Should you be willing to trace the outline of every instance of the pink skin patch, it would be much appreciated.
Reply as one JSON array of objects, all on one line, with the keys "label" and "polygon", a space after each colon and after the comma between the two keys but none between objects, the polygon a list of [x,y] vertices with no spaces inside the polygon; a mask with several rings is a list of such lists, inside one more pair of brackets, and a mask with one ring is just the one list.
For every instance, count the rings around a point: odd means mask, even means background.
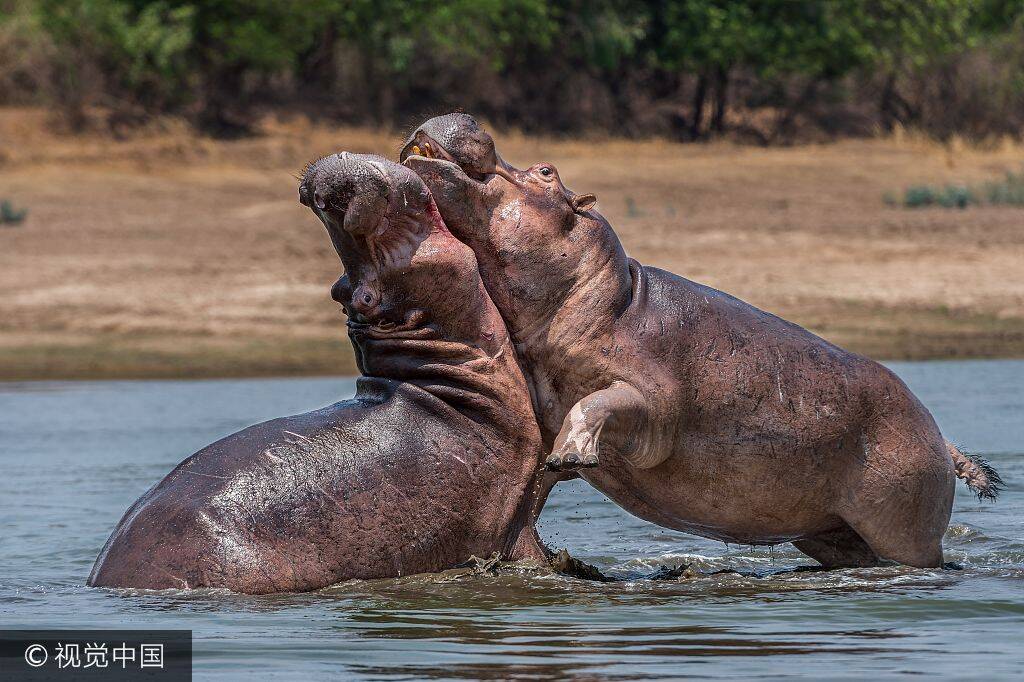
[{"label": "pink skin patch", "polygon": [[434,229],[448,236],[452,236],[443,219],[432,196],[431,195],[427,211],[433,223]]}]

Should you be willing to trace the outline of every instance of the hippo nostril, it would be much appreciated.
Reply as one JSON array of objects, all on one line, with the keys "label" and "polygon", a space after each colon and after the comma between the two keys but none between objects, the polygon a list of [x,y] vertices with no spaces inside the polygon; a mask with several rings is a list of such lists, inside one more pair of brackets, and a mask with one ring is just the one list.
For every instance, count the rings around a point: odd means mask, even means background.
[{"label": "hippo nostril", "polygon": [[354,311],[362,315],[373,315],[380,301],[380,296],[378,291],[372,286],[364,284],[359,286],[353,294],[351,306]]}]

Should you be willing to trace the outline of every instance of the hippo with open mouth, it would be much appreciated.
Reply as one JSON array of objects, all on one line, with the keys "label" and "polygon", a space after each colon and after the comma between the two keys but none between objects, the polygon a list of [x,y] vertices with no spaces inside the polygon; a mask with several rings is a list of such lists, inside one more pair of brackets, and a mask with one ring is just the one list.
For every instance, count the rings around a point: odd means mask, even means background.
[{"label": "hippo with open mouth", "polygon": [[999,476],[981,460],[964,455],[944,440],[928,411],[896,376],[880,364],[844,350],[799,327],[722,292],[628,258],[610,224],[594,210],[595,196],[568,191],[553,165],[542,162],[520,171],[496,153],[492,138],[467,114],[451,114],[427,120],[406,142],[399,159],[426,181],[450,230],[476,252],[484,282],[508,326],[527,374],[552,469],[573,470],[632,514],[667,527],[733,543],[769,545],[788,541],[827,567],[874,565],[881,558],[923,568],[943,564],[942,537],[950,519],[955,477],[963,477],[980,496],[995,497]]},{"label": "hippo with open mouth", "polygon": [[451,568],[473,555],[545,559],[533,524],[553,482],[544,473],[542,444],[526,383],[504,324],[481,281],[473,252],[450,234],[427,188],[413,172],[383,158],[344,153],[326,157],[308,166],[299,189],[300,200],[323,222],[344,264],[346,274],[333,286],[332,295],[348,312],[348,328],[362,373],[355,397],[312,412],[265,422],[222,439],[185,460],[130,507],[100,553],[87,584],[151,589],[217,587],[248,593],[315,590],[351,578],[384,578]]}]

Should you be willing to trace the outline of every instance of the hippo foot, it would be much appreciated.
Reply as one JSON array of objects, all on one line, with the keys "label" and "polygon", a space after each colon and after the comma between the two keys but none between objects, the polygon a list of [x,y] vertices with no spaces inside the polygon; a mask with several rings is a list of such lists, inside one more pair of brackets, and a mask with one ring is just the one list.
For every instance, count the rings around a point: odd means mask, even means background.
[{"label": "hippo foot", "polygon": [[598,466],[599,460],[596,453],[591,453],[583,454],[570,449],[569,451],[557,452],[550,454],[545,461],[545,465],[548,470],[555,471],[569,471],[581,468],[593,468]]},{"label": "hippo foot", "polygon": [[566,549],[562,549],[549,559],[549,563],[553,570],[560,574],[585,580],[600,582],[615,582],[619,579],[604,575],[596,566],[586,563],[570,555]]},{"label": "hippo foot", "polygon": [[581,419],[580,423],[572,424],[569,429],[564,429],[556,438],[553,450],[544,463],[549,470],[558,471],[597,467],[599,463],[598,450],[598,440],[601,426],[591,431]]}]

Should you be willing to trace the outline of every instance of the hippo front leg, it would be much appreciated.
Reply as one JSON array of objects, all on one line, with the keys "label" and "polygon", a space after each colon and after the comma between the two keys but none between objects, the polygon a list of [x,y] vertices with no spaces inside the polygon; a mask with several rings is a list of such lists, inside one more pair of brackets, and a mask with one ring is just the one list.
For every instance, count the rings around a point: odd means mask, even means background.
[{"label": "hippo front leg", "polygon": [[615,445],[618,452],[628,457],[639,449],[641,442],[641,433],[646,421],[646,402],[642,394],[634,387],[626,382],[616,381],[606,388],[590,394],[574,405],[564,420],[560,431],[555,439],[552,452],[545,461],[545,465],[552,470],[574,469],[580,467],[595,467],[599,464],[600,444],[602,440]]}]

